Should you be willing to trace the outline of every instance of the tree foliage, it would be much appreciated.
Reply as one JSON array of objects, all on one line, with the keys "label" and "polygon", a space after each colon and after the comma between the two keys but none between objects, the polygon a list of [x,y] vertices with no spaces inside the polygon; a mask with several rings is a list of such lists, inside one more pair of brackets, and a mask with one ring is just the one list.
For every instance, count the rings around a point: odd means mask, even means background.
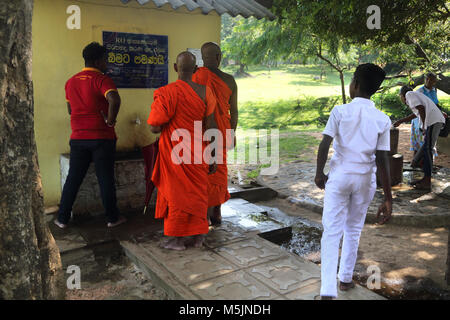
[{"label": "tree foliage", "polygon": [[[229,31],[223,42],[225,54],[234,60],[247,64],[265,63],[276,60],[300,60],[305,61],[309,58],[319,58],[326,62],[341,74],[345,68],[363,62],[373,62],[385,66],[391,74],[411,80],[413,71],[433,71],[439,73],[442,80],[438,84],[438,88],[450,94],[450,80],[442,74],[449,66],[450,25],[448,19],[450,15],[448,0],[413,1],[335,0],[324,1],[304,0],[275,0],[272,10],[278,17],[277,21],[272,21],[241,18]],[[367,20],[371,13],[366,10],[371,5],[379,5],[381,16],[381,29],[371,29],[367,28]],[[423,78],[416,78],[415,83],[423,81]]]}]

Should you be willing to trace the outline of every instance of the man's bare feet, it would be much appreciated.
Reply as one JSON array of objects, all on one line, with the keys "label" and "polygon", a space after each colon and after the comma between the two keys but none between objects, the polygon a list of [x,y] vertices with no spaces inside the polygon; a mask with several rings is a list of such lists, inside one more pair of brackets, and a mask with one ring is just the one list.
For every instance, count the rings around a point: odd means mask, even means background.
[{"label": "man's bare feet", "polygon": [[413,168],[422,168],[423,166],[423,161],[418,162],[412,161],[411,160],[410,166]]},{"label": "man's bare feet", "polygon": [[431,185],[432,184],[428,183],[422,181],[417,183],[414,186],[415,189],[420,190],[431,191]]},{"label": "man's bare feet", "polygon": [[174,238],[169,240],[162,243],[161,242],[161,247],[165,248],[165,249],[181,251],[186,249],[184,237],[174,237]]},{"label": "man's bare feet", "polygon": [[422,179],[416,180],[409,183],[409,184],[413,186],[423,181],[424,179],[423,177]]},{"label": "man's bare feet", "polygon": [[431,177],[427,176],[426,176],[414,186],[416,189],[421,190],[431,191]]},{"label": "man's bare feet", "polygon": [[355,283],[352,281],[349,283],[342,282],[340,281],[339,285],[339,289],[342,291],[347,291],[355,287]]},{"label": "man's bare feet", "polygon": [[321,296],[321,298],[320,296],[321,300],[332,300],[335,298],[331,296]]}]

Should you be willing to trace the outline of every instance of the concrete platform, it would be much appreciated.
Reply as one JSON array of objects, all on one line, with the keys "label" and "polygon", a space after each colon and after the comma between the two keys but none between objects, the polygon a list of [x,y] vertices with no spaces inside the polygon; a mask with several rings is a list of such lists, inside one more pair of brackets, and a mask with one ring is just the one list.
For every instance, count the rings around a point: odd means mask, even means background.
[{"label": "concrete platform", "polygon": [[[257,236],[260,232],[259,228],[254,226],[242,227],[242,218],[224,214],[224,221],[221,226],[212,228],[208,234],[203,248],[189,248],[185,251],[175,251],[164,249],[160,246],[163,237],[162,230],[153,234],[119,242],[127,256],[156,283],[163,287],[172,299],[217,300],[313,300],[319,298],[320,282],[320,268],[315,264],[285,250],[269,241]],[[339,292],[339,300],[385,300],[381,296],[358,285],[355,289],[348,292]],[[248,203],[244,200],[239,204],[239,199],[233,199],[231,204],[236,208],[240,206],[245,210],[257,210],[258,207]],[[278,225],[269,223],[262,227],[265,230],[275,229]]]}]

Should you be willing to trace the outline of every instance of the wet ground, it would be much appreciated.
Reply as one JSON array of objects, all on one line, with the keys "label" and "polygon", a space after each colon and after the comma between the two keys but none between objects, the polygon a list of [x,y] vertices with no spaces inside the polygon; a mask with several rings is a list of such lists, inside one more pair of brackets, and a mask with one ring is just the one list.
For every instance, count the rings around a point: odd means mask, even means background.
[{"label": "wet ground", "polygon": [[[393,226],[376,226],[366,225],[361,238],[357,264],[355,268],[354,280],[362,286],[366,286],[369,275],[367,266],[376,265],[381,269],[381,288],[373,291],[389,299],[398,300],[450,300],[450,291],[443,283],[444,278],[447,231],[443,229],[421,229]],[[256,205],[264,209],[267,214],[264,221],[275,220],[284,228],[278,230],[270,231],[259,235],[280,246],[287,251],[294,253],[320,266],[320,242],[322,230],[320,222],[320,216],[308,210],[299,208],[282,199],[274,199],[269,201],[257,202]],[[374,246],[378,246],[380,250],[373,251]],[[408,257],[408,262],[404,264],[404,257]],[[261,218],[253,217],[251,219],[257,220]],[[439,252],[444,255],[439,257]],[[433,233],[441,236],[433,236]]]},{"label": "wet ground", "polygon": [[[159,228],[151,215],[145,215],[135,212],[126,214],[130,222],[117,229],[107,229],[103,217],[85,218],[71,223],[69,228],[62,230],[56,227],[52,222],[54,214],[47,214],[46,218],[60,251],[65,278],[66,300],[126,300],[130,299],[137,300],[164,300],[168,299],[167,293],[154,283],[135,265],[125,255],[119,243],[119,239],[126,239],[134,233],[144,230],[153,230]],[[72,277],[74,271],[68,272],[74,265],[80,269],[80,289],[73,287],[75,282]]]}]

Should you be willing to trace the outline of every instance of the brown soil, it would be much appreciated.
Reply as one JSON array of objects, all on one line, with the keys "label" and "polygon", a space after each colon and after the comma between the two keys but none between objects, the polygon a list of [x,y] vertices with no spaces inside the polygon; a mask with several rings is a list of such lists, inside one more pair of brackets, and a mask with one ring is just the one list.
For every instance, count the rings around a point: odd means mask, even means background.
[{"label": "brown soil", "polygon": [[[386,224],[382,225],[366,224],[361,234],[357,264],[355,271],[356,278],[368,279],[367,267],[374,264],[380,268],[382,279],[381,285],[382,289],[381,294],[394,298],[400,298],[405,295],[410,298],[419,299],[426,299],[424,291],[440,290],[450,290],[450,286],[446,285],[445,278],[448,231],[444,228],[417,228]],[[277,199],[266,201],[264,205],[277,207],[287,214],[302,217],[321,224],[321,215],[290,203],[284,199]],[[430,283],[431,290],[424,287],[423,283]],[[439,294],[435,294],[432,298],[436,298]],[[363,285],[367,282],[363,281]]]}]

